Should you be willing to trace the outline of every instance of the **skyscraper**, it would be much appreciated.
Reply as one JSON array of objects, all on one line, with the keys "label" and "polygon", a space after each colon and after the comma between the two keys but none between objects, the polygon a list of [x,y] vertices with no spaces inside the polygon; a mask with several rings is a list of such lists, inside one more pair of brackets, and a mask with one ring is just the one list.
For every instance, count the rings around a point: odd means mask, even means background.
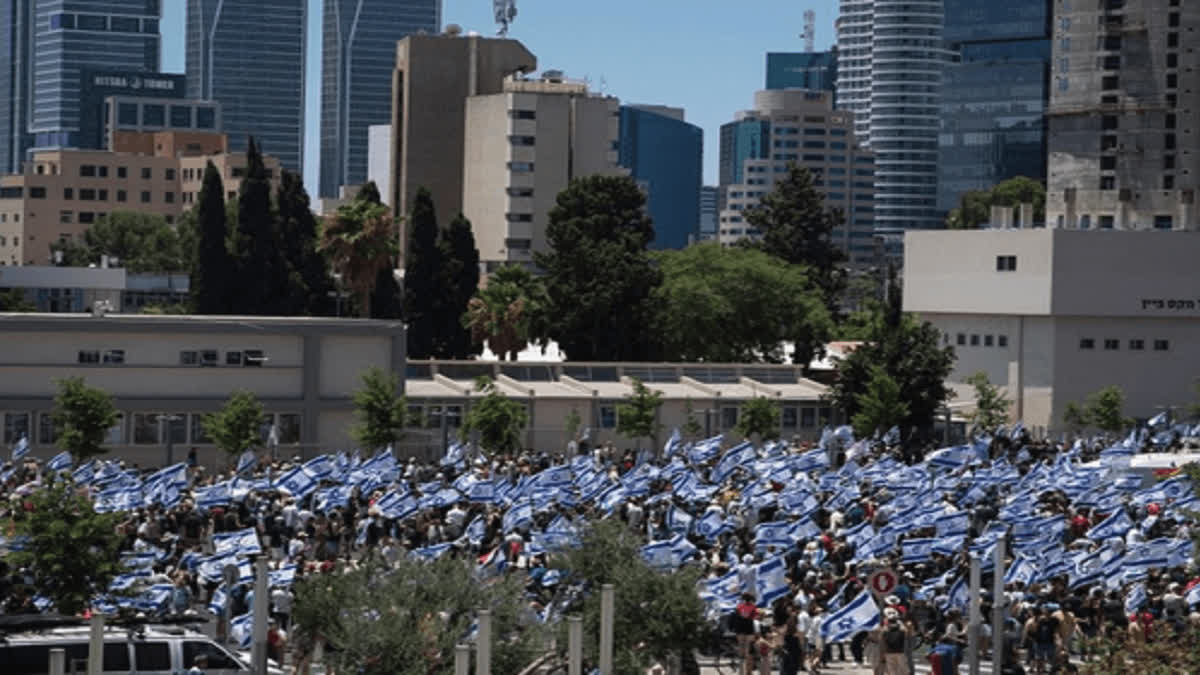
[{"label": "skyscraper", "polygon": [[834,103],[836,107],[837,48],[828,51],[818,52],[771,52],[766,55],[766,89],[786,89],[795,88],[835,92]]},{"label": "skyscraper", "polygon": [[620,108],[619,164],[630,170],[632,178],[646,185],[648,190],[647,211],[654,221],[655,237],[650,246],[656,249],[682,249],[699,237],[699,211],[702,174],[703,133],[700,128],[685,121],[683,109],[656,106],[625,105]]},{"label": "skyscraper", "polygon": [[1051,9],[1049,0],[1019,0],[1000,4],[989,0],[946,0],[944,37],[951,55],[942,80],[941,123],[939,142],[938,209],[942,214],[957,206],[964,192],[985,189],[1014,176],[1024,176],[1041,181],[1045,179],[1046,154],[1045,113],[1049,95],[1047,82],[1050,57],[1049,20]]},{"label": "skyscraper", "polygon": [[322,62],[320,192],[321,197],[335,197],[340,185],[361,185],[367,177],[368,126],[389,123],[391,115],[391,77],[395,64],[396,43],[404,36],[423,32],[437,33],[441,18],[441,0],[324,0]]},{"label": "skyscraper", "polygon": [[81,116],[81,75],[85,67],[141,72],[156,72],[160,60],[159,0],[94,0],[87,2],[67,0],[4,0],[0,2],[0,137],[0,169],[16,171],[27,147],[50,148],[78,147]]},{"label": "skyscraper", "polygon": [[229,134],[231,152],[245,151],[247,136],[254,135],[263,152],[277,157],[284,168],[294,171],[303,170],[306,15],[307,0],[188,0],[186,66],[189,98],[215,100],[222,104],[225,130]]},{"label": "skyscraper", "polygon": [[908,229],[941,227],[937,209],[937,175],[940,86],[945,55],[942,39],[943,0],[842,0],[838,25],[838,106],[855,113],[855,131],[876,153],[875,227],[881,234],[894,235]]}]

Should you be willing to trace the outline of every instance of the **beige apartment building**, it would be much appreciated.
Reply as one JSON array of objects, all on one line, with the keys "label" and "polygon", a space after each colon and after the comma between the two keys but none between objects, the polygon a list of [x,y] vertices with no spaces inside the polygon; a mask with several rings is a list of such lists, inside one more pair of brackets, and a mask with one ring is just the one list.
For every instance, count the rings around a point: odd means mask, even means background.
[{"label": "beige apartment building", "polygon": [[486,38],[454,32],[441,35],[409,35],[398,42],[393,80],[393,99],[390,186],[386,185],[390,203],[398,215],[406,214],[418,188],[425,187],[431,192],[439,222],[447,223],[462,211],[464,136],[467,101],[469,97],[502,93],[506,79],[516,73],[532,72],[536,67],[536,58],[517,40]]},{"label": "beige apartment building", "polygon": [[533,264],[533,253],[549,251],[546,235],[547,217],[559,194],[573,178],[590,175],[625,175],[627,171],[619,167],[616,148],[619,135],[619,102],[616,98],[589,93],[586,83],[564,79],[559,71],[548,71],[539,79],[510,78],[505,81],[502,93],[467,98],[463,167],[462,212],[471,222],[485,273],[507,263]]},{"label": "beige apartment building", "polygon": [[[161,132],[153,133],[115,132],[113,151],[81,150],[41,151],[23,165],[22,174],[0,176],[0,265],[47,264],[52,244],[79,236],[97,220],[114,210],[131,210],[161,215],[171,224],[195,204],[207,162],[212,161],[222,175],[227,199],[236,196],[247,163],[244,154],[228,154],[225,135],[194,132]],[[278,183],[279,161],[269,156],[263,158],[274,183]]]},{"label": "beige apartment building", "polygon": [[855,135],[853,113],[833,109],[832,94],[828,92],[791,89],[756,91],[754,110],[738,113],[735,122],[722,126],[723,153],[726,145],[734,145],[734,161],[740,161],[740,182],[720,186],[723,205],[718,214],[718,241],[727,247],[744,238],[758,238],[762,235],[745,221],[745,211],[758,205],[761,199],[772,191],[776,182],[786,177],[791,162],[808,168],[828,208],[840,209],[844,215],[844,224],[834,230],[833,239],[852,265],[865,266],[875,263],[874,222],[875,169],[873,152],[862,147]]}]

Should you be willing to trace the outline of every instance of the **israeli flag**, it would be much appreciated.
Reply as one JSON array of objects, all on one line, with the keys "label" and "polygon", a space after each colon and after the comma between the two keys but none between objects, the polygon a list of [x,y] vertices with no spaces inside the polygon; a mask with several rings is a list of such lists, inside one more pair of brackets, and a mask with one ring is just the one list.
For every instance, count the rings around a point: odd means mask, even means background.
[{"label": "israeli flag", "polygon": [[907,539],[901,543],[902,555],[902,561],[906,564],[913,564],[928,561],[931,557],[936,540],[932,538]]},{"label": "israeli flag", "polygon": [[717,539],[722,534],[732,531],[732,527],[726,523],[720,511],[713,510],[707,512],[696,524],[696,532],[710,541]]},{"label": "israeli flag", "polygon": [[24,434],[17,442],[12,451],[12,461],[16,462],[26,456],[30,450],[28,439]]},{"label": "israeli flag", "polygon": [[219,483],[208,487],[196,490],[196,505],[203,510],[208,510],[216,506],[221,506],[228,505],[231,501],[231,493],[229,483]]},{"label": "israeli flag", "polygon": [[135,571],[118,575],[110,582],[109,591],[121,591],[128,590],[138,582],[147,579],[151,576],[151,570],[147,568],[143,568]]},{"label": "israeli flag", "polygon": [[938,517],[935,522],[936,529],[938,537],[946,537],[966,535],[969,528],[969,514],[964,511],[948,513]]},{"label": "israeli flag", "polygon": [[241,555],[256,555],[262,552],[257,532],[252,527],[233,532],[213,534],[212,539],[215,555],[225,555],[231,553]]},{"label": "israeli flag", "polygon": [[460,465],[465,461],[468,447],[464,444],[456,441],[450,444],[440,462],[441,467],[452,467]]},{"label": "israeli flag", "polygon": [[1198,606],[1200,606],[1200,585],[1197,585],[1187,592],[1185,600],[1189,607],[1189,608],[1194,609]]},{"label": "israeli flag", "polygon": [[843,642],[860,632],[868,631],[880,625],[882,616],[869,591],[865,589],[851,602],[837,611],[827,616],[820,624],[820,633],[827,643]]},{"label": "israeli flag", "polygon": [[209,603],[208,608],[211,613],[218,616],[222,616],[228,605],[228,595],[223,585],[215,590]]},{"label": "israeli flag", "polygon": [[682,438],[679,427],[675,427],[667,440],[664,446],[664,452],[663,457],[668,460],[677,452],[683,448]]},{"label": "israeli flag", "polygon": [[302,499],[316,489],[317,485],[317,480],[310,475],[301,467],[296,467],[278,478],[275,484],[275,488],[287,491],[291,496],[298,500]]},{"label": "israeli flag", "polygon": [[295,564],[287,565],[275,570],[268,570],[269,587],[289,588],[294,584],[297,566]]},{"label": "israeli flag", "polygon": [[955,583],[950,588],[947,597],[946,605],[941,609],[944,611],[951,609],[965,610],[969,601],[969,589],[966,580],[966,576],[964,575],[959,577]]},{"label": "israeli flag", "polygon": [[1144,584],[1138,583],[1131,587],[1125,597],[1124,608],[1126,615],[1131,614],[1143,606],[1147,603],[1147,596]]},{"label": "israeli flag", "polygon": [[448,542],[416,549],[410,552],[409,557],[411,559],[423,562],[432,562],[438,559],[448,551],[449,551],[453,544]]},{"label": "israeli flag", "polygon": [[533,508],[531,503],[524,503],[511,507],[504,515],[502,521],[502,526],[503,532],[508,533],[520,529],[524,529],[528,530],[533,524]]},{"label": "israeli flag", "polygon": [[69,452],[61,452],[53,457],[46,465],[47,469],[54,472],[60,471],[68,469],[72,466],[73,461]]},{"label": "israeli flag", "polygon": [[1019,439],[1024,431],[1023,421],[1018,421],[1014,426],[1009,436],[1010,440],[1015,442]]},{"label": "israeli flag", "polygon": [[247,649],[251,647],[253,640],[253,611],[234,618],[230,621],[229,632],[233,641],[238,644],[240,649]]},{"label": "israeli flag", "polygon": [[1160,427],[1165,427],[1168,423],[1168,415],[1166,411],[1164,411],[1147,420],[1147,425],[1151,430],[1156,430]]},{"label": "israeli flag", "polygon": [[494,483],[490,481],[480,481],[472,484],[468,493],[468,498],[471,503],[486,504],[490,504],[495,503],[497,498]]},{"label": "israeli flag", "polygon": [[720,453],[720,446],[723,438],[722,434],[714,437],[700,441],[694,444],[688,454],[689,460],[694,464],[703,464],[717,457]]},{"label": "israeli flag", "polygon": [[853,428],[848,425],[841,425],[833,431],[833,437],[838,440],[843,448],[848,447],[854,442],[854,437]]},{"label": "israeli flag", "polygon": [[882,438],[882,443],[886,446],[894,446],[899,444],[901,440],[901,434],[899,426],[894,426],[886,432]]},{"label": "israeli flag", "polygon": [[666,521],[668,528],[672,533],[685,536],[689,534],[695,517],[674,505],[672,505],[668,511]]},{"label": "israeli flag", "polygon": [[257,458],[254,452],[250,449],[246,449],[239,458],[236,470],[236,474],[240,475],[250,471],[257,465]]},{"label": "israeli flag", "polygon": [[572,485],[573,479],[571,469],[568,465],[550,467],[537,474],[534,478],[534,485],[539,488],[548,489],[564,488],[568,486]]},{"label": "israeli flag", "polygon": [[757,565],[755,569],[755,591],[758,607],[768,607],[777,599],[789,593],[790,589],[786,576],[787,572],[787,566],[784,556],[776,556]]},{"label": "israeli flag", "polygon": [[1114,537],[1124,537],[1128,531],[1132,528],[1133,524],[1124,509],[1120,509],[1101,522],[1089,529],[1086,535],[1087,538],[1093,541],[1100,541]]},{"label": "israeli flag", "polygon": [[486,523],[482,517],[477,516],[467,526],[462,537],[472,546],[477,547],[481,546],[486,533]]},{"label": "israeli flag", "polygon": [[75,469],[72,475],[72,481],[79,485],[86,485],[91,483],[95,475],[96,462],[93,460]]},{"label": "israeli flag", "polygon": [[654,568],[673,570],[680,566],[696,553],[697,549],[685,537],[678,535],[671,539],[654,542],[645,546],[641,550],[641,555],[648,565]]},{"label": "israeli flag", "polygon": [[338,486],[319,490],[315,493],[314,502],[314,511],[318,513],[326,513],[331,509],[347,507],[349,503],[351,488],[347,486]]}]

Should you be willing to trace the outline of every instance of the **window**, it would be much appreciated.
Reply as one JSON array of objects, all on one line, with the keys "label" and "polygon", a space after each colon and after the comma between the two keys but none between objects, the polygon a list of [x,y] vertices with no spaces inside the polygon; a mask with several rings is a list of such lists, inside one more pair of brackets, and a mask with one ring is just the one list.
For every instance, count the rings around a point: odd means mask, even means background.
[{"label": "window", "polygon": [[511,223],[518,222],[522,222],[527,223],[533,220],[532,214],[526,213],[506,213],[506,220]]},{"label": "window", "polygon": [[1081,338],[1079,344],[1079,348],[1082,350],[1090,350],[1094,349],[1095,345],[1094,339],[1088,338]]},{"label": "window", "polygon": [[132,442],[137,445],[153,445],[160,443],[159,432],[158,415],[153,413],[149,414],[141,413],[136,413],[133,415],[132,438]]},{"label": "window", "polygon": [[46,187],[34,186],[34,187],[30,187],[29,192],[30,197],[36,199],[46,199]]},{"label": "window", "polygon": [[1115,176],[1102,176],[1100,179],[1100,190],[1115,190]]},{"label": "window", "polygon": [[979,346],[980,342],[980,336],[977,334],[972,334],[970,337],[970,346],[974,347]]},{"label": "window", "polygon": [[1175,155],[1163,155],[1163,170],[1174,170],[1176,163],[1176,159]]},{"label": "window", "polygon": [[243,359],[245,367],[261,367],[267,359],[262,350],[252,349],[248,349],[243,352],[244,356]]},{"label": "window", "polygon": [[57,441],[57,434],[54,422],[54,417],[52,413],[38,413],[38,443],[42,445],[54,445]]},{"label": "window", "polygon": [[138,671],[169,671],[171,667],[169,648],[167,642],[141,642],[135,644],[135,666]]},{"label": "window", "polygon": [[1170,12],[1168,15],[1168,27],[1178,27],[1180,24],[1180,12]]},{"label": "window", "polygon": [[509,170],[514,173],[532,173],[534,170],[534,162],[510,162],[506,163]]},{"label": "window", "polygon": [[191,350],[185,350],[180,352],[180,365],[189,366],[194,366],[199,364],[198,352]]},{"label": "window", "polygon": [[74,188],[69,188],[64,188],[63,197],[64,200],[74,200]]},{"label": "window", "polygon": [[1162,189],[1167,190],[1174,189],[1174,175],[1164,175],[1162,178]]},{"label": "window", "polygon": [[1017,267],[1017,259],[1015,255],[1002,255],[996,257],[996,271],[1016,271]]},{"label": "window", "polygon": [[1154,351],[1169,351],[1169,341],[1164,339],[1154,339],[1153,345]]},{"label": "window", "polygon": [[514,146],[521,146],[525,147],[534,146],[536,142],[536,138],[534,136],[522,135],[513,135],[509,136],[510,143]]},{"label": "window", "polygon": [[107,189],[100,189],[97,193],[97,199],[100,201],[108,201],[109,196]]},{"label": "window", "polygon": [[212,367],[218,365],[218,351],[213,349],[206,349],[204,350],[199,350],[199,357],[200,365],[203,366]]},{"label": "window", "polygon": [[[301,432],[301,415],[296,413],[282,413],[277,415],[277,435],[280,444],[295,444],[300,442]],[[456,428],[461,427],[462,413],[462,406],[452,405],[446,407],[447,427]]]},{"label": "window", "polygon": [[1114,130],[1118,128],[1118,117],[1114,115],[1104,115],[1101,119],[1101,128],[1104,130]]},{"label": "window", "polygon": [[82,177],[96,177],[96,167],[93,165],[80,165],[79,170],[79,175]]},{"label": "window", "polygon": [[509,117],[513,119],[532,120],[536,119],[536,110],[509,110]]},{"label": "window", "polygon": [[1103,345],[1104,343],[1104,349],[1108,351],[1112,351],[1119,350],[1120,346],[1120,340],[1116,339],[1105,339]]},{"label": "window", "polygon": [[96,213],[93,212],[81,211],[78,216],[79,224],[90,224],[95,222],[96,218]]},{"label": "window", "polygon": [[78,353],[78,364],[95,364],[100,363],[100,354],[99,350],[80,350]]},{"label": "window", "polygon": [[1168,48],[1178,48],[1178,32],[1170,32],[1167,36],[1167,44]]},{"label": "window", "polygon": [[1008,348],[1008,339],[1006,335],[997,335],[997,346],[1001,348]]},{"label": "window", "polygon": [[1115,90],[1119,88],[1119,76],[1106,76],[1102,78],[1101,85],[1101,90]]},{"label": "window", "polygon": [[612,429],[616,428],[617,421],[616,406],[610,403],[608,404],[602,404],[598,406],[599,425],[601,429]]},{"label": "window", "polygon": [[1159,230],[1169,230],[1173,229],[1173,216],[1169,215],[1155,215],[1154,220],[1154,229]]},{"label": "window", "polygon": [[800,409],[800,420],[801,428],[809,429],[815,427],[816,421],[816,409],[811,407],[804,407]]},{"label": "window", "polygon": [[148,167],[143,167],[141,170],[141,178],[147,180],[151,179],[152,175],[152,169]]},{"label": "window", "polygon": [[60,211],[60,224],[71,224],[74,220],[74,215],[73,211],[68,210]]},{"label": "window", "polygon": [[216,125],[215,123],[216,117],[215,109],[211,107],[196,107],[196,127],[200,129],[214,129]]},{"label": "window", "polygon": [[188,128],[192,127],[192,107],[184,105],[172,105],[170,108],[170,123],[171,127],[179,129]]},{"label": "window", "polygon": [[994,336],[989,334],[984,336],[984,347],[992,347],[994,343]]},{"label": "window", "polygon": [[112,349],[110,350],[106,350],[103,355],[103,363],[108,364],[125,364],[125,351],[120,349]]},{"label": "window", "polygon": [[176,170],[172,168],[165,169],[165,179],[169,181],[174,181],[176,178]]},{"label": "window", "polygon": [[151,203],[151,191],[141,191],[141,203]]},{"label": "window", "polygon": [[190,430],[190,439],[192,443],[199,444],[211,444],[211,440],[205,428],[204,421],[207,415],[201,414],[189,414]]},{"label": "window", "polygon": [[735,406],[723,406],[720,411],[721,427],[723,429],[732,429],[737,426],[739,414],[739,408]]},{"label": "window", "polygon": [[152,127],[161,127],[165,126],[166,116],[166,109],[164,105],[160,104],[145,104],[142,109],[143,126]]},{"label": "window", "polygon": [[798,409],[793,406],[782,407],[781,422],[782,427],[786,429],[793,429],[797,428],[798,418]]},{"label": "window", "polygon": [[241,366],[243,361],[243,355],[241,351],[228,351],[226,354],[226,359],[225,361],[226,365],[235,366]]},{"label": "window", "polygon": [[164,192],[164,199],[165,203],[169,204],[173,204],[175,201],[175,192]]},{"label": "window", "polygon": [[965,346],[967,342],[966,334],[962,333],[958,333],[956,337],[956,342],[957,346]]},{"label": "window", "polygon": [[523,238],[505,238],[505,247],[510,250],[530,250],[532,246],[532,242],[531,239]]},{"label": "window", "polygon": [[1116,157],[1111,155],[1106,155],[1100,157],[1100,169],[1103,171],[1110,171],[1116,169]]},{"label": "window", "polygon": [[125,190],[116,190],[116,202],[127,202],[127,194]]},{"label": "window", "polygon": [[81,188],[79,191],[79,199],[83,201],[96,201],[96,190],[89,188]]},{"label": "window", "polygon": [[183,667],[189,667],[195,663],[195,659],[202,655],[207,657],[207,665],[209,669],[238,671],[244,667],[237,662],[214,643],[195,641],[183,641]]},{"label": "window", "polygon": [[1131,339],[1128,346],[1129,350],[1134,351],[1143,351],[1145,348],[1144,339]]},{"label": "window", "polygon": [[22,438],[28,438],[30,429],[29,426],[29,413],[16,412],[14,413],[6,413],[4,417],[5,426],[4,433],[4,444],[11,445],[16,443]]}]

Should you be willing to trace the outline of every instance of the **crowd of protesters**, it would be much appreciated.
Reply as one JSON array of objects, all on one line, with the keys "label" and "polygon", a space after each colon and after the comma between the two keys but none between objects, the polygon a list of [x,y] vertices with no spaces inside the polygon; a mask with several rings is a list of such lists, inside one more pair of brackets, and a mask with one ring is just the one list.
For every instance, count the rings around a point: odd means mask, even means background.
[{"label": "crowd of protesters", "polygon": [[[391,561],[447,543],[446,554],[471,559],[502,557],[508,573],[529,575],[536,603],[551,603],[552,583],[540,584],[546,568],[546,553],[531,553],[531,534],[560,516],[577,525],[599,518],[618,518],[650,542],[672,538],[669,509],[685,507],[695,517],[717,512],[728,526],[717,538],[688,535],[698,552],[684,564],[699,565],[710,581],[736,572],[741,602],[714,615],[714,621],[735,640],[743,671],[819,672],[833,660],[872,664],[876,674],[907,675],[926,649],[940,650],[946,672],[955,672],[966,656],[967,624],[950,582],[967,574],[970,563],[968,544],[983,534],[1003,510],[1011,485],[991,485],[967,504],[961,500],[965,486],[946,489],[939,505],[947,513],[966,512],[969,522],[968,542],[951,555],[933,552],[926,560],[905,564],[898,550],[877,553],[864,560],[846,534],[865,522],[877,529],[887,526],[893,496],[887,487],[864,479],[854,499],[833,501],[833,491],[823,484],[811,519],[818,532],[792,541],[789,549],[756,547],[756,525],[790,517],[774,504],[751,509],[741,497],[746,484],[741,469],[717,482],[702,502],[685,502],[665,476],[652,479],[648,491],[606,509],[595,499],[538,512],[532,525],[506,529],[504,506],[462,498],[397,519],[385,517],[376,504],[392,486],[403,483],[416,494],[449,488],[464,474],[513,483],[560,465],[580,466],[578,457],[531,451],[515,455],[471,458],[451,464],[399,459],[392,482],[366,491],[354,487],[346,503],[319,509],[312,493],[298,498],[263,479],[284,475],[302,465],[301,458],[276,462],[260,456],[254,469],[240,475],[261,485],[225,503],[204,508],[196,500],[205,488],[237,479],[236,468],[208,472],[189,456],[186,487],[175,505],[148,504],[124,512],[118,528],[126,552],[160,551],[139,586],[172,585],[167,613],[206,612],[222,582],[199,572],[197,563],[213,553],[213,536],[254,528],[274,570],[294,566],[294,577],[333,572],[356,563],[368,549]],[[1139,581],[1145,601],[1129,603],[1130,584],[1073,586],[1067,574],[1035,582],[1007,582],[1003,599],[982,592],[980,650],[990,651],[992,630],[1002,630],[1007,672],[1067,672],[1073,661],[1089,659],[1098,638],[1142,641],[1170,640],[1200,623],[1193,598],[1200,599],[1200,573],[1192,560],[1152,569]],[[993,439],[985,459],[946,470],[942,475],[962,477],[1002,464],[1023,475],[1057,466],[1069,447],[1020,435]],[[882,621],[835,644],[826,642],[821,628],[824,617],[861,595],[871,571],[887,568],[898,574],[898,585],[880,603]],[[1111,516],[1113,509],[1076,505],[1064,490],[1049,488],[1038,492],[1032,514],[1063,519],[1062,547],[1069,552],[1099,551],[1115,542],[1087,539],[1088,532]],[[1119,506],[1132,524],[1119,543],[1129,547],[1156,539],[1190,540],[1195,523],[1185,510],[1167,509],[1171,500],[1143,503],[1127,498]],[[0,521],[28,507],[27,496],[48,478],[44,463],[28,457],[4,467]],[[666,467],[669,460],[606,445],[586,446],[571,449],[614,484],[644,464]],[[865,469],[878,462],[914,463],[923,452],[874,442],[831,449],[828,467],[811,472],[813,479],[851,463]],[[12,569],[0,558],[0,596],[5,614],[43,611],[26,569]],[[271,653],[282,663],[294,604],[290,579],[270,587]],[[787,593],[766,603],[756,594],[755,569],[775,554],[786,560]],[[225,594],[230,617],[246,613],[254,602],[251,584],[241,583]],[[1104,443],[1075,444],[1070,456],[1076,464],[1099,462]],[[1002,601],[1004,625],[991,627],[992,606]],[[782,452],[791,455],[812,452],[812,446],[796,442]],[[711,476],[716,460],[694,467],[700,476]],[[148,474],[154,470],[115,462],[122,470]],[[479,521],[483,530],[468,537],[467,527]],[[904,536],[931,535],[931,526]]]}]

